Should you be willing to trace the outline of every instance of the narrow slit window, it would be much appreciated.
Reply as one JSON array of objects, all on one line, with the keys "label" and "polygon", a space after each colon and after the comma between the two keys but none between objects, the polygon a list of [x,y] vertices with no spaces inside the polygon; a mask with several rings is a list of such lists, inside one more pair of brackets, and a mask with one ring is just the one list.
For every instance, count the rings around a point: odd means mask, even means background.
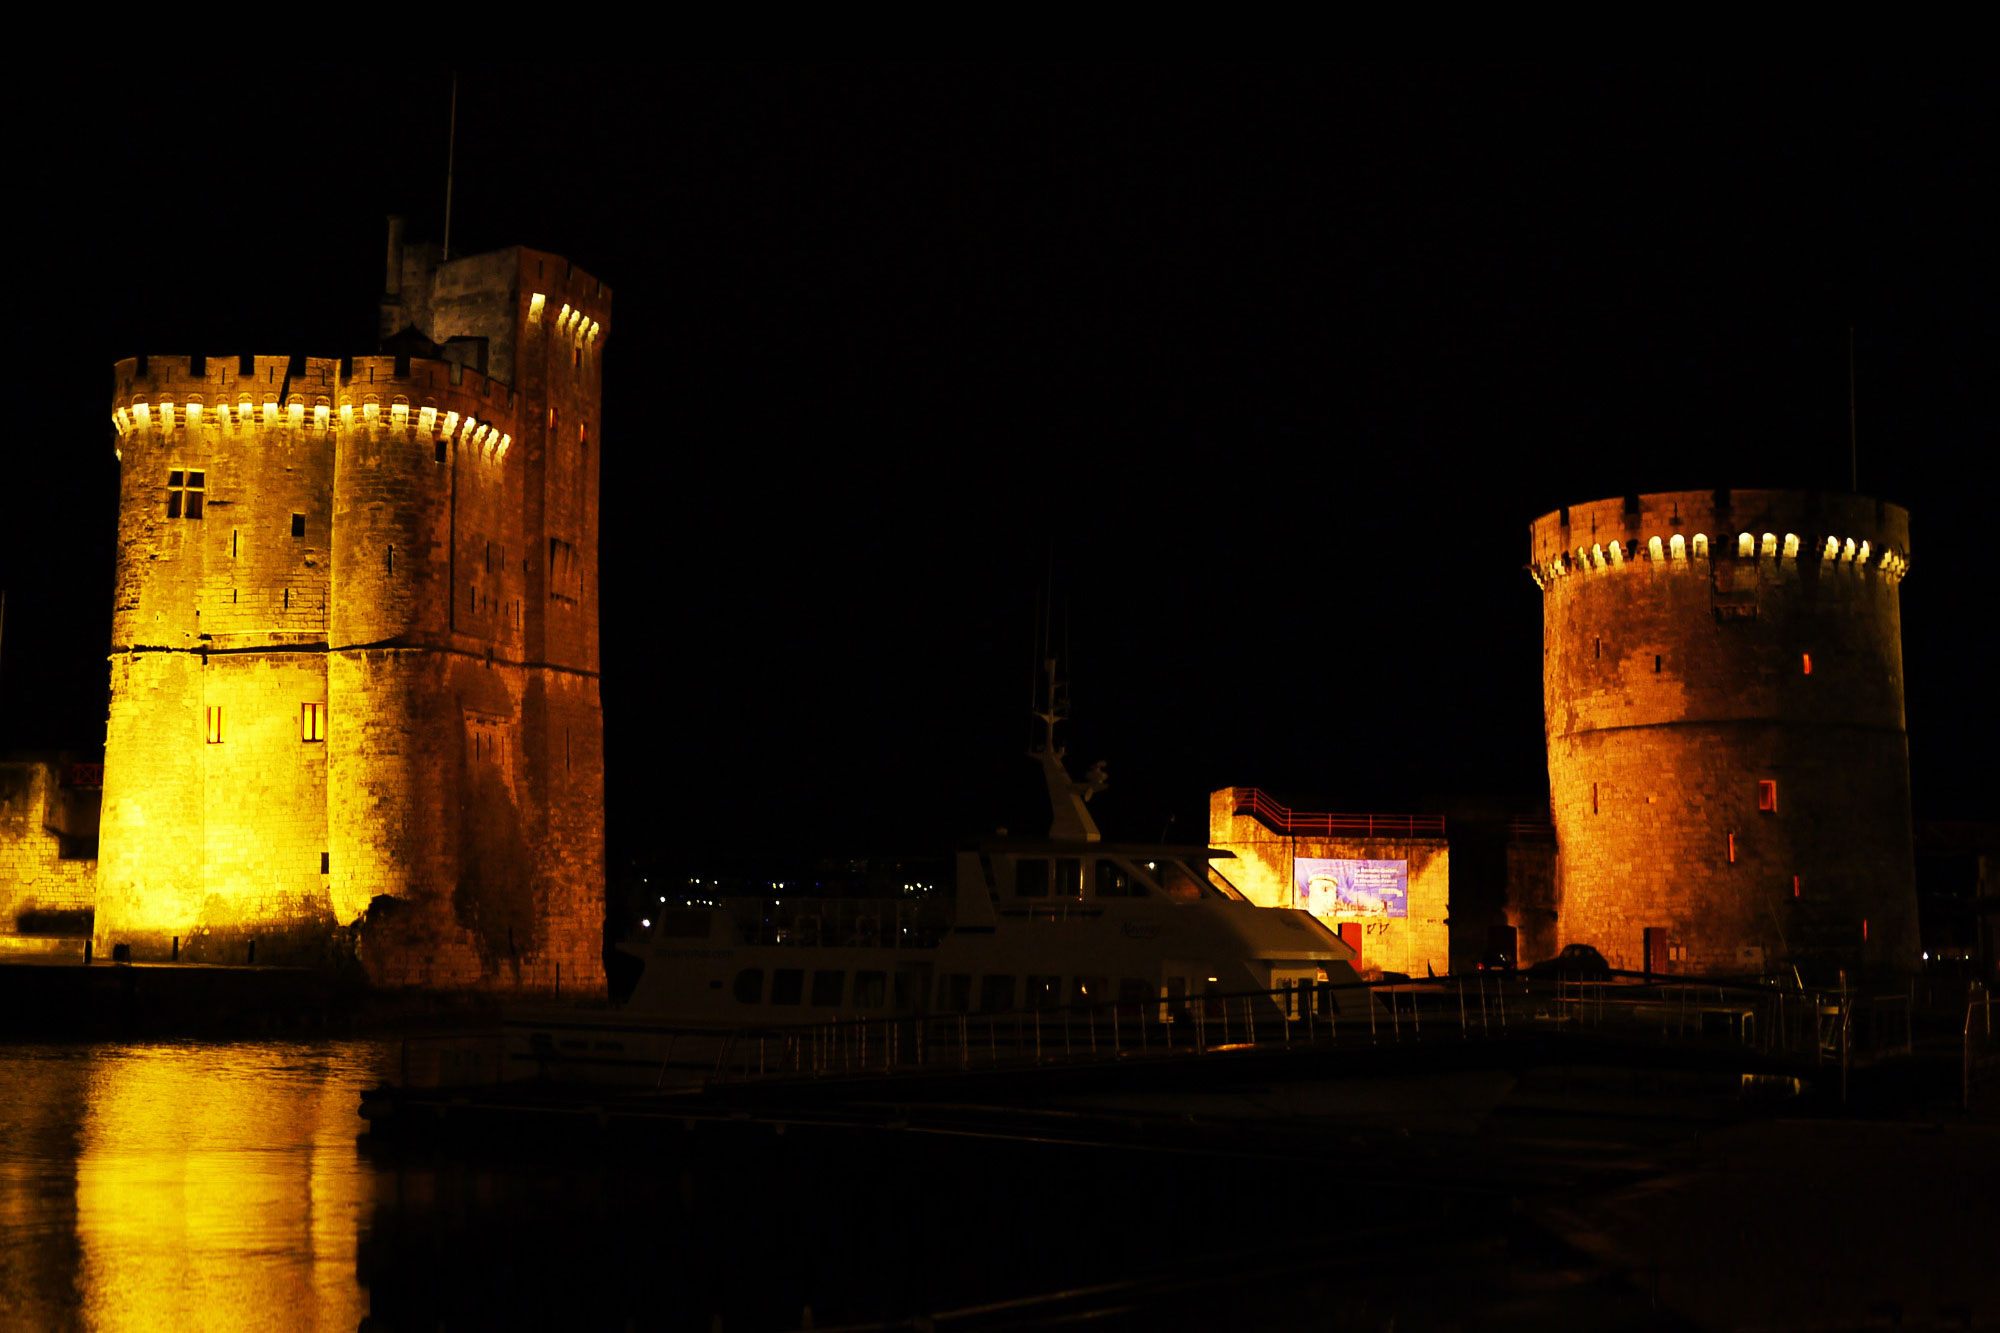
[{"label": "narrow slit window", "polygon": [[224,710],[222,705],[210,705],[205,708],[205,738],[207,744],[221,744],[224,740]]},{"label": "narrow slit window", "polygon": [[1736,850],[1735,835],[1733,831],[1727,834],[1727,855],[1729,863],[1734,864],[1736,860]]},{"label": "narrow slit window", "polygon": [[386,569],[386,573],[393,574],[394,570],[394,550],[393,543],[387,546],[385,555]]},{"label": "narrow slit window", "polygon": [[1594,657],[1601,660],[1601,636],[1594,638]]},{"label": "narrow slit window", "polygon": [[236,558],[239,553],[239,533],[237,529],[232,529],[231,538],[231,557]]},{"label": "narrow slit window", "polygon": [[1593,815],[1599,813],[1599,784],[1593,780],[1591,788],[1592,810]]},{"label": "narrow slit window", "polygon": [[1654,670],[1656,674],[1662,673],[1663,659],[1663,655],[1655,654]]},{"label": "narrow slit window", "polygon": [[1757,798],[1757,807],[1760,812],[1773,813],[1777,811],[1777,785],[1775,780],[1759,780]]},{"label": "narrow slit window", "polygon": [[304,703],[301,707],[301,740],[308,743],[325,741],[325,705],[318,703]]},{"label": "narrow slit window", "polygon": [[287,587],[283,592],[283,605],[284,609],[288,610],[290,605],[290,591]]},{"label": "narrow slit window", "polygon": [[1806,653],[1802,655],[1802,675],[1812,675],[1813,665],[1810,653]]},{"label": "narrow slit window", "polygon": [[295,538],[302,538],[305,534],[305,516],[300,513],[292,513],[290,523],[290,535]]},{"label": "narrow slit window", "polygon": [[330,873],[330,852],[322,851],[320,859],[320,874],[326,874]]},{"label": "narrow slit window", "polygon": [[1801,897],[1801,877],[1795,874],[1793,878],[1792,889],[1792,896],[1796,899]]},{"label": "narrow slit window", "polygon": [[446,441],[442,436],[434,441],[434,461],[439,464],[446,462],[446,452],[447,446]]}]

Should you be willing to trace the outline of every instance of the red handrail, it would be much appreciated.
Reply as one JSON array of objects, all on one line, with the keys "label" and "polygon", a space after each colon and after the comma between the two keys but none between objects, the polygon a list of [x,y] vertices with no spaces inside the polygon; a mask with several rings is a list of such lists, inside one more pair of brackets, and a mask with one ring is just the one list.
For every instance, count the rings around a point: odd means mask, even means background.
[{"label": "red handrail", "polygon": [[1370,837],[1444,837],[1446,820],[1441,816],[1312,813],[1296,812],[1278,803],[1257,788],[1235,788],[1235,813],[1248,812],[1278,831],[1290,834],[1359,834]]}]

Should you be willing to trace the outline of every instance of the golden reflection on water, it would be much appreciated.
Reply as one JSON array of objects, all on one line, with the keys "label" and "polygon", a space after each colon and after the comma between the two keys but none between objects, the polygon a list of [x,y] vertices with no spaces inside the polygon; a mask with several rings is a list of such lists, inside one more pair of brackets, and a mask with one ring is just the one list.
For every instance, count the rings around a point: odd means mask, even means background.
[{"label": "golden reflection on water", "polygon": [[357,1328],[368,1307],[356,1273],[358,1244],[374,1197],[374,1174],[357,1152],[359,1092],[377,1078],[385,1055],[374,1043],[268,1043],[0,1048],[0,1327],[131,1329]]}]

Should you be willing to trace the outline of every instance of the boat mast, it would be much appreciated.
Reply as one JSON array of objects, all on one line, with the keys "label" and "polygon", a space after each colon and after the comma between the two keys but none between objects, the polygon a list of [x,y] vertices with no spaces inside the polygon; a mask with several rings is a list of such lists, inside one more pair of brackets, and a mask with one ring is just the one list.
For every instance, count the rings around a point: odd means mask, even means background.
[{"label": "boat mast", "polygon": [[1029,752],[1029,757],[1041,763],[1054,817],[1049,834],[1050,840],[1096,842],[1102,837],[1086,806],[1089,799],[1107,785],[1104,762],[1095,763],[1083,782],[1071,779],[1064,763],[1065,750],[1056,745],[1055,723],[1067,719],[1067,707],[1061,697],[1055,657],[1046,655],[1042,660],[1042,680],[1033,714],[1044,723],[1040,744]]}]

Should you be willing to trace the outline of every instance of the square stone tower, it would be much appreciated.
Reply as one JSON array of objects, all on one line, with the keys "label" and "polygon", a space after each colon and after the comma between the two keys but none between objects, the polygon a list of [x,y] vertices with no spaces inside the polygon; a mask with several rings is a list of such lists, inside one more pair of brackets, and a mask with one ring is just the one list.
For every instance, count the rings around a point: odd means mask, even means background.
[{"label": "square stone tower", "polygon": [[122,481],[96,933],[99,951],[222,962],[313,961],[354,949],[377,984],[587,993],[602,990],[603,792],[597,577],[601,360],[610,322],[610,290],[560,257],[519,247],[446,261],[431,247],[405,248],[393,221],[382,311],[385,354],[347,358],[141,358],[117,363],[114,399]]}]

